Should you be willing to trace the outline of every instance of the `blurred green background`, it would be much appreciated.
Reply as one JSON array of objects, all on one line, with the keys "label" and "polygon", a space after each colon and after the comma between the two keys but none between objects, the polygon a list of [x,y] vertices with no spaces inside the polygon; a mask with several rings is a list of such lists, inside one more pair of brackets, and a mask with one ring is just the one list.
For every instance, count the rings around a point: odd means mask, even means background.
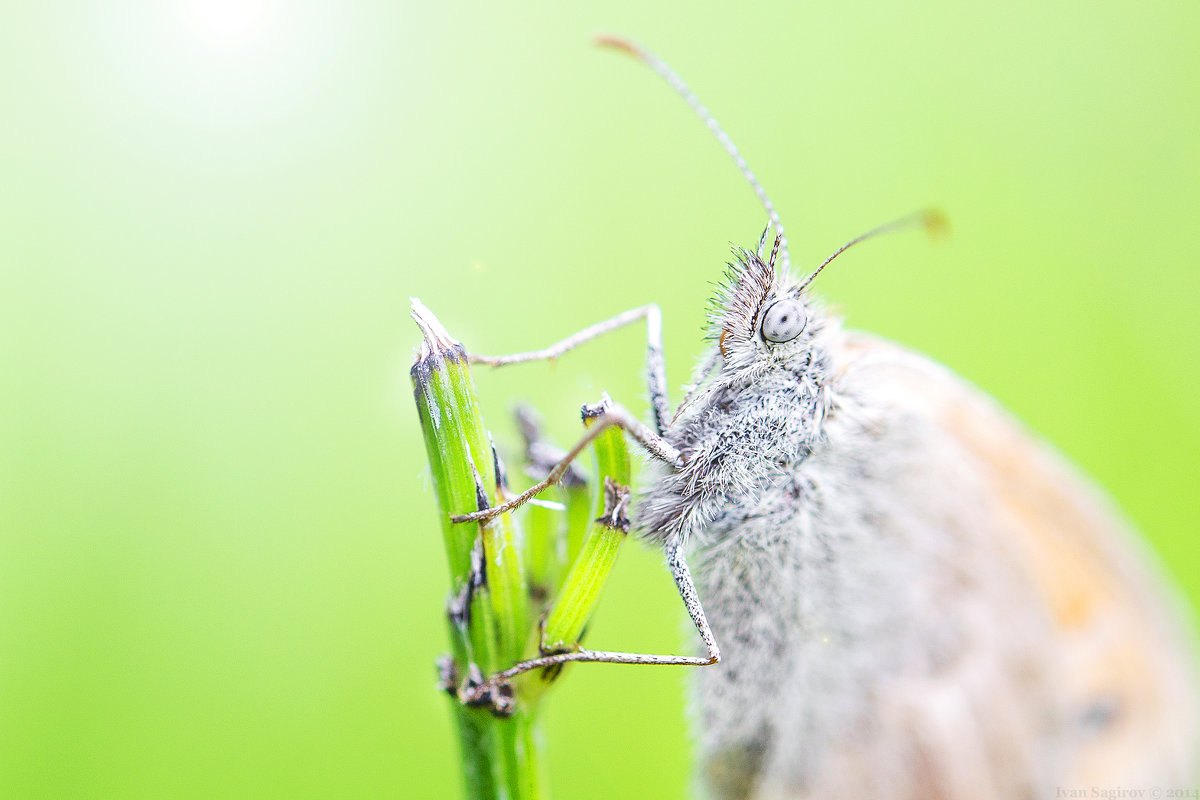
[{"label": "blurred green background", "polygon": [[[0,19],[0,797],[449,797],[460,789],[446,699],[434,691],[432,659],[445,648],[442,609],[446,573],[406,370],[418,333],[407,317],[407,296],[417,294],[470,349],[495,353],[535,347],[626,308],[654,300],[664,307],[669,378],[678,387],[699,352],[704,303],[733,243],[751,245],[766,221],[747,186],[692,114],[644,67],[588,44],[591,32],[613,30],[645,41],[678,69],[729,129],[781,209],[798,263],[808,267],[855,233],[929,203],[949,214],[953,235],[940,245],[914,234],[871,243],[842,258],[818,286],[853,324],[924,350],[991,392],[1110,489],[1196,603],[1200,596],[1195,454],[1200,450],[1200,280],[1199,7],[1195,2],[694,4],[287,3],[282,0],[42,3],[8,0]],[[685,797],[688,763],[681,672],[577,667],[551,698],[547,732],[557,797]],[[640,410],[641,330],[628,330],[558,362],[475,376],[500,443],[517,443],[505,410],[515,396],[534,400],[562,441],[575,434],[577,406],[605,389]],[[683,646],[681,609],[657,555],[635,545],[625,551],[589,639],[596,646],[663,652]]]}]

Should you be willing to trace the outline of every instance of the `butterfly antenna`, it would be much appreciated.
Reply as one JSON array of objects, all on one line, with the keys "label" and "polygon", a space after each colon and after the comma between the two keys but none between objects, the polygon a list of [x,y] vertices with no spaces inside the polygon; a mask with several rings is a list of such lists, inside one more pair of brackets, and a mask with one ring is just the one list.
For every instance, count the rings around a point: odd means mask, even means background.
[{"label": "butterfly antenna", "polygon": [[756,254],[761,259],[765,253],[765,246],[768,236],[772,229],[772,224],[769,222],[761,235],[756,248]]},{"label": "butterfly antenna", "polygon": [[790,265],[790,259],[784,227],[772,201],[736,146],[709,111],[676,72],[658,57],[634,41],[610,35],[596,35],[594,40],[598,45],[625,52],[641,61],[662,77],[702,120],[732,159],[743,176],[751,186],[766,211],[777,233],[783,272],[787,271]]},{"label": "butterfly antenna", "polygon": [[840,247],[820,264],[800,285],[795,291],[798,293],[804,290],[831,261],[851,247],[859,243],[878,236],[915,228],[923,228],[932,235],[940,235],[948,229],[947,220],[940,211],[928,209],[905,216],[874,228],[852,239]]}]

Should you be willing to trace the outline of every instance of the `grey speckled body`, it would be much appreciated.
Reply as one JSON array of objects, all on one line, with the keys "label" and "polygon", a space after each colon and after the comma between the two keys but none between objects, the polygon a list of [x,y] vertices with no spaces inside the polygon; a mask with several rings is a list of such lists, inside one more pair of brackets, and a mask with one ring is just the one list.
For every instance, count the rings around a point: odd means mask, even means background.
[{"label": "grey speckled body", "polygon": [[[682,469],[658,468],[638,506],[638,525],[650,539],[682,543],[692,552],[699,595],[723,652],[721,664],[696,670],[695,705],[700,783],[716,798],[937,797],[1053,798],[1060,787],[1191,785],[1197,748],[1195,668],[1169,598],[1124,528],[1080,479],[979,394],[933,363],[886,344],[844,332],[758,255],[741,250],[724,292],[714,303],[712,355],[663,438],[685,455]],[[763,337],[764,316],[780,299],[800,305],[807,321],[799,335],[780,343]]]}]

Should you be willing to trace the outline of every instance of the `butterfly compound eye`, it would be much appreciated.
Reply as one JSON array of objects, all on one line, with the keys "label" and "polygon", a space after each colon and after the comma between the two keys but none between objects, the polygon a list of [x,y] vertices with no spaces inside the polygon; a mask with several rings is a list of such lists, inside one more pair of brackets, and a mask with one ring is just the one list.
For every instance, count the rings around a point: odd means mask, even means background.
[{"label": "butterfly compound eye", "polygon": [[761,325],[761,334],[765,340],[775,343],[784,343],[796,338],[805,328],[807,321],[807,316],[802,304],[797,299],[781,299],[772,304],[766,311],[763,317]]}]

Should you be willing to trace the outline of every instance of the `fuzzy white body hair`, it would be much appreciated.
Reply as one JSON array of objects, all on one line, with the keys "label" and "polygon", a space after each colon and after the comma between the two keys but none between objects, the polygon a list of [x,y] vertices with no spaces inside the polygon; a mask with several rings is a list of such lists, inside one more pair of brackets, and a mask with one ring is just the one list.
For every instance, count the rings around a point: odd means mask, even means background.
[{"label": "fuzzy white body hair", "polygon": [[[1060,787],[1184,785],[1195,775],[1197,743],[1195,667],[1170,603],[1122,525],[1072,472],[973,389],[921,357],[847,333],[809,304],[806,334],[780,349],[752,339],[764,306],[787,291],[745,258],[724,303],[718,371],[684,406],[664,437],[687,457],[683,469],[657,471],[638,509],[638,525],[650,539],[680,541],[691,550],[700,596],[723,654],[720,664],[696,671],[694,693],[700,783],[713,798],[1052,798]],[[1104,597],[1064,598],[1048,564],[1056,557],[1065,570],[1095,568],[1118,601],[1109,613]],[[1081,620],[1064,617],[1071,603],[1091,603]],[[1001,463],[1005,445],[1018,449],[1019,462]]]}]

